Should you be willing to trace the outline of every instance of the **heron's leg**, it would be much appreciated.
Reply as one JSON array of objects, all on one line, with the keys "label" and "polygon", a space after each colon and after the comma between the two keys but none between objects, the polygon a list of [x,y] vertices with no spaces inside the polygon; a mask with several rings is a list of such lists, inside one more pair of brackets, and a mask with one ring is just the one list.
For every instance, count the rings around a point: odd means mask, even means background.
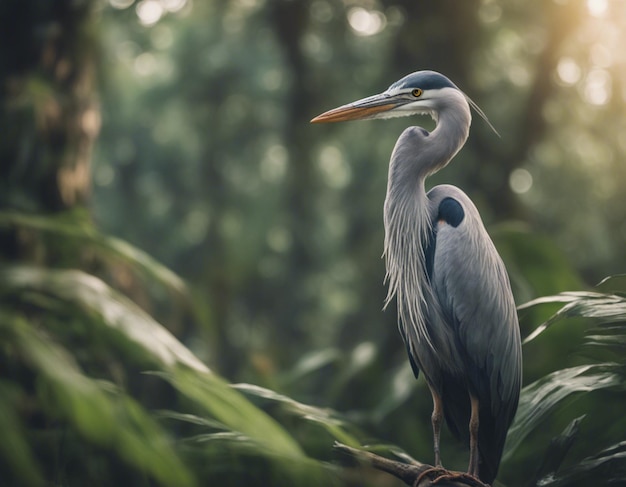
[{"label": "heron's leg", "polygon": [[471,412],[469,425],[470,443],[470,458],[469,462],[468,473],[474,477],[478,477],[479,469],[478,435],[479,423],[479,400],[470,393]]},{"label": "heron's leg", "polygon": [[433,432],[433,439],[435,459],[435,466],[439,467],[442,466],[440,455],[440,433],[443,414],[442,411],[442,400],[440,396],[429,383],[429,387],[433,401],[433,411],[431,417]]}]

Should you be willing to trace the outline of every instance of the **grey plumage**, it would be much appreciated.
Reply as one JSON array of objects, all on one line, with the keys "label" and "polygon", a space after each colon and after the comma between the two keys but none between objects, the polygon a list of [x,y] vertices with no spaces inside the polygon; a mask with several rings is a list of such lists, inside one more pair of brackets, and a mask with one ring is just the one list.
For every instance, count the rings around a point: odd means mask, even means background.
[{"label": "grey plumage", "polygon": [[384,253],[386,261],[388,289],[386,305],[396,298],[400,328],[415,375],[422,370],[433,396],[434,408],[432,420],[435,440],[435,462],[439,464],[439,427],[442,412],[454,436],[470,442],[470,472],[489,484],[497,474],[507,431],[517,408],[521,381],[521,343],[515,306],[505,267],[484,227],[477,209],[466,194],[454,186],[440,184],[426,193],[424,184],[427,177],[447,165],[464,144],[468,136],[471,119],[470,104],[486,120],[480,109],[445,76],[431,71],[421,71],[407,76],[382,93],[329,111],[313,120],[319,122],[395,117],[418,113],[431,115],[438,124],[431,133],[420,127],[409,127],[399,137],[391,157],[384,211],[385,236]]}]

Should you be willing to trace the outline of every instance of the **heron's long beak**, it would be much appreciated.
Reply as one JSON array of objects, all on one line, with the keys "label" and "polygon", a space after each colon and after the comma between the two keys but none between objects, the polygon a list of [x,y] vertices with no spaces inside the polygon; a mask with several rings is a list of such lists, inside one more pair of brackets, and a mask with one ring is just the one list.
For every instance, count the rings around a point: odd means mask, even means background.
[{"label": "heron's long beak", "polygon": [[336,122],[374,118],[379,114],[393,109],[407,101],[390,95],[385,93],[377,94],[325,112],[312,119],[310,123],[323,123]]}]

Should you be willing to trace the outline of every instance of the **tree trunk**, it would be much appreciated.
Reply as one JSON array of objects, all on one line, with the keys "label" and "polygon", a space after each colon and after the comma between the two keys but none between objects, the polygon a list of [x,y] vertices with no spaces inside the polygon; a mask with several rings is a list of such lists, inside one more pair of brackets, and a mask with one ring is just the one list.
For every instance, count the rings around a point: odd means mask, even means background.
[{"label": "tree trunk", "polygon": [[[99,111],[94,98],[95,72],[93,59],[96,44],[92,19],[94,1],[58,0],[52,1],[30,0],[3,0],[0,4],[0,134],[0,211],[15,210],[36,213],[54,213],[84,205],[90,193],[90,163],[92,147],[100,125]],[[0,230],[0,255],[9,260],[34,255],[36,245],[17,230]]]},{"label": "tree trunk", "polygon": [[98,132],[100,123],[99,111],[94,100],[94,71],[93,59],[95,47],[92,19],[92,1],[57,0],[53,2],[33,0],[4,0],[0,7],[0,125],[3,136],[0,142],[0,201],[3,208],[53,212],[84,204],[88,198],[90,185],[89,163],[94,140]]}]

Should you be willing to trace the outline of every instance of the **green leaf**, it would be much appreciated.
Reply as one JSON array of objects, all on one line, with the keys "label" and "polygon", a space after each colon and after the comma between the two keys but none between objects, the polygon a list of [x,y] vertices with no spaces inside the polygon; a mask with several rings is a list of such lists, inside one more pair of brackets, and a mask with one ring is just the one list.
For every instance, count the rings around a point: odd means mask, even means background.
[{"label": "green leaf", "polygon": [[45,216],[22,213],[14,211],[0,211],[0,227],[17,227],[42,232],[72,241],[79,247],[89,247],[104,257],[128,264],[134,269],[138,269],[151,279],[182,295],[186,294],[186,287],[182,279],[166,267],[159,263],[145,252],[123,240],[100,233],[89,220],[78,220],[74,213],[63,214],[56,216]]},{"label": "green leaf", "polygon": [[[18,266],[0,271],[0,292],[16,294],[32,300],[34,293],[74,304],[87,314],[98,316],[105,325],[120,332],[154,357],[163,371],[153,373],[164,378],[184,395],[194,401],[216,419],[217,423],[210,419],[205,421],[205,425],[222,425],[234,433],[239,433],[249,438],[258,445],[258,452],[266,451],[276,456],[310,463],[298,444],[276,421],[254,405],[226,382],[214,374],[170,333],[136,305],[100,280],[81,271],[49,270]],[[184,420],[192,420],[191,416],[185,416]],[[175,418],[181,420],[183,415]]]},{"label": "green leaf", "polygon": [[519,310],[527,309],[539,305],[549,303],[566,303],[560,309],[525,339],[524,343],[530,342],[559,320],[576,317],[592,318],[597,324],[607,324],[626,321],[626,298],[616,295],[582,291],[563,293],[557,295],[544,297],[533,300],[518,307]]},{"label": "green leaf", "polygon": [[558,470],[579,434],[580,430],[580,425],[586,415],[582,415],[572,420],[560,435],[552,439],[542,458],[540,466],[536,473],[534,481],[530,485],[536,485],[541,483],[540,478],[552,475]]},{"label": "green leaf", "polygon": [[337,413],[330,409],[317,407],[301,403],[284,395],[262,387],[250,384],[233,384],[234,388],[248,395],[272,402],[281,406],[290,413],[304,420],[317,424],[323,428],[334,438],[342,443],[355,447],[359,447],[361,443],[343,429],[345,423],[337,417]]},{"label": "green leaf", "polygon": [[407,360],[390,375],[390,379],[385,386],[385,391],[382,395],[382,399],[374,411],[373,416],[377,422],[382,422],[386,416],[390,414],[408,400],[413,392],[416,388],[418,383],[415,379],[414,374]]},{"label": "green leaf", "polygon": [[599,347],[611,350],[617,354],[617,359],[626,360],[626,335],[615,333],[616,329],[612,330],[614,333],[601,335],[590,335],[586,337],[585,345],[591,347]]},{"label": "green leaf", "polygon": [[17,398],[13,401],[14,391],[10,390],[10,385],[2,383],[0,386],[0,431],[2,431],[2,441],[0,441],[0,457],[6,459],[6,463],[12,472],[13,478],[18,479],[22,485],[27,485],[36,487],[45,485],[40,472],[39,466],[31,451],[30,446],[26,440],[26,436],[21,424],[20,419],[16,413],[17,407],[15,403]]},{"label": "green leaf", "polygon": [[284,379],[284,383],[293,383],[299,381],[304,377],[340,360],[342,354],[338,349],[332,348],[326,348],[321,350],[317,350],[306,354],[301,358],[289,372]]},{"label": "green leaf", "polygon": [[187,348],[165,328],[130,300],[109,286],[102,280],[78,270],[50,270],[27,266],[13,266],[0,271],[0,292],[15,294],[37,292],[50,297],[74,304],[89,315],[98,315],[106,325],[122,333],[129,339],[147,351],[163,365],[168,367],[177,364],[183,364],[196,370],[205,372],[209,369]]},{"label": "green leaf", "polygon": [[159,411],[158,414],[161,418],[171,419],[188,423],[207,428],[221,430],[228,430],[227,426],[220,422],[193,414],[185,413],[180,413],[176,411],[166,410],[164,411]]},{"label": "green leaf", "polygon": [[603,450],[597,454],[588,457],[578,462],[571,467],[559,472],[555,475],[549,475],[538,481],[537,485],[543,487],[557,487],[575,485],[624,485],[626,482],[626,440],[613,445]]},{"label": "green leaf", "polygon": [[622,294],[626,293],[626,274],[618,274],[609,276],[604,279],[596,285],[597,290],[604,293],[613,294]]},{"label": "green leaf", "polygon": [[195,486],[194,479],[173,450],[169,438],[143,408],[134,400],[121,392],[111,384],[91,379],[83,374],[69,352],[24,320],[12,320],[10,330],[4,330],[13,345],[35,371],[38,377],[37,391],[39,402],[51,417],[63,419],[73,426],[81,436],[118,454],[121,460],[154,477],[159,484],[169,486]]},{"label": "green leaf", "polygon": [[222,379],[208,372],[204,373],[177,366],[167,373],[154,373],[166,380],[174,387],[197,404],[230,429],[241,433],[255,441],[261,447],[287,458],[304,460],[306,458],[300,447],[290,435],[273,419],[249,401]]},{"label": "green leaf", "polygon": [[542,423],[547,417],[563,400],[576,393],[597,391],[597,390],[623,387],[623,378],[619,374],[619,367],[614,364],[597,364],[580,366],[556,371],[525,387],[522,391],[517,413],[508,434],[507,441],[507,448],[503,459],[508,460],[526,437]]}]

